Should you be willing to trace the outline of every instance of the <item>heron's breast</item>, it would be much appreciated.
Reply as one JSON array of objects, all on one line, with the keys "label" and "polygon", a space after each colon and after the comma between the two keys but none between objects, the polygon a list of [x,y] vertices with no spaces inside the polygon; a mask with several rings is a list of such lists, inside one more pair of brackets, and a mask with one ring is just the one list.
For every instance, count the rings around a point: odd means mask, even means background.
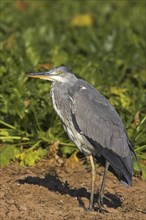
[{"label": "heron's breast", "polygon": [[52,88],[50,92],[50,93],[52,100],[53,106],[56,112],[63,122],[66,123],[66,121],[70,119],[71,115],[71,101],[67,93],[64,92],[60,89],[58,89]]}]

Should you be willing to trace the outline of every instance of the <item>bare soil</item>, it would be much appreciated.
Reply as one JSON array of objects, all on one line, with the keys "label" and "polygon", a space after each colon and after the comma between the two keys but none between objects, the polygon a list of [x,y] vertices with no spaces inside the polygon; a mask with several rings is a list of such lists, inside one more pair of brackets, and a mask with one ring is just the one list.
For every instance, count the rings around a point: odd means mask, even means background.
[{"label": "bare soil", "polygon": [[[44,159],[32,167],[20,167],[19,164],[15,163],[1,169],[0,181],[1,185],[0,197],[1,201],[0,206],[1,210],[0,215],[0,220],[74,220],[83,220],[81,219],[90,220],[102,219],[107,220],[115,219],[118,220],[142,220],[146,219],[146,185],[144,181],[136,177],[133,177],[133,187],[126,188],[110,173],[108,174],[105,192],[106,196],[112,199],[112,204],[108,201],[104,200],[106,212],[102,213],[98,212],[98,205],[95,203],[95,210],[90,212],[87,209],[89,203],[91,175],[90,171],[90,167],[87,161],[83,158],[80,160],[72,163],[71,159],[63,161],[58,161],[51,159]],[[97,165],[97,174],[96,187],[99,188],[102,180],[103,168]],[[98,194],[95,195],[95,201],[98,197]]]}]

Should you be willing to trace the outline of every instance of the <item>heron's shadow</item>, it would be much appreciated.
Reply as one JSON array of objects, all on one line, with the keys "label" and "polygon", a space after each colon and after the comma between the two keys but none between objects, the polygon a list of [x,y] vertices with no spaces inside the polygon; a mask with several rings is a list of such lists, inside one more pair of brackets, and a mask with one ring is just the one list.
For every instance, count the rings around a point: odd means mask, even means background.
[{"label": "heron's shadow", "polygon": [[[90,195],[89,191],[88,193],[86,189],[86,188],[83,187],[78,189],[76,188],[70,188],[69,183],[68,185],[67,180],[65,183],[61,182],[59,178],[56,174],[54,175],[48,173],[44,178],[36,177],[29,176],[23,179],[18,180],[19,184],[31,184],[45,187],[46,188],[50,191],[58,192],[63,195],[67,194],[78,199],[79,206],[84,208],[86,210],[85,205],[82,199],[83,198],[87,198],[89,201]],[[112,203],[111,203],[105,199],[104,200],[104,204],[108,206],[108,207],[119,208],[117,207],[121,206],[122,202],[120,198],[120,196],[108,193],[105,193],[105,196],[112,200]],[[98,192],[94,197],[95,202],[97,201],[98,197]]]}]

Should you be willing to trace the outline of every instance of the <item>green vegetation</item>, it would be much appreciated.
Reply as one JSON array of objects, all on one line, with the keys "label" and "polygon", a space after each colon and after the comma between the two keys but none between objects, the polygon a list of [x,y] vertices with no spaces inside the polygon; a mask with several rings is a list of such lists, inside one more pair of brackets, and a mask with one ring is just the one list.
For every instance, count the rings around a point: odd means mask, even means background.
[{"label": "green vegetation", "polygon": [[[120,115],[125,125],[132,144],[139,158],[144,179],[146,175],[144,169],[146,162],[146,136],[146,117],[144,113],[146,109],[145,96],[146,81],[145,64],[145,11],[146,1],[140,0],[126,0],[84,1],[65,1],[59,0],[53,1],[15,1],[1,0],[0,4],[1,18],[0,37],[1,41],[0,50],[0,63],[1,61],[0,76],[1,83],[0,90],[0,140],[1,166],[7,165],[10,161],[19,160],[21,165],[32,165],[48,153],[49,146],[59,139],[60,144],[58,148],[63,157],[65,157],[75,151],[75,146],[69,140],[61,125],[60,121],[53,109],[49,94],[50,83],[44,81],[33,79],[27,79],[26,73],[50,68],[64,64],[80,77],[88,81],[110,100]],[[139,169],[135,164],[135,169]]]}]

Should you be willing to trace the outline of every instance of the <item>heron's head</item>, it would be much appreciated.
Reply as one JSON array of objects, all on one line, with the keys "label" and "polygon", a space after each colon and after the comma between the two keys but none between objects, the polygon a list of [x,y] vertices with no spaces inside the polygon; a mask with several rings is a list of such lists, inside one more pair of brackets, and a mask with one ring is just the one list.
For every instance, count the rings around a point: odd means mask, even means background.
[{"label": "heron's head", "polygon": [[43,79],[43,80],[56,81],[64,83],[71,81],[76,79],[75,75],[71,73],[71,72],[67,67],[63,66],[60,66],[45,72],[29,73],[27,76],[29,77]]}]

